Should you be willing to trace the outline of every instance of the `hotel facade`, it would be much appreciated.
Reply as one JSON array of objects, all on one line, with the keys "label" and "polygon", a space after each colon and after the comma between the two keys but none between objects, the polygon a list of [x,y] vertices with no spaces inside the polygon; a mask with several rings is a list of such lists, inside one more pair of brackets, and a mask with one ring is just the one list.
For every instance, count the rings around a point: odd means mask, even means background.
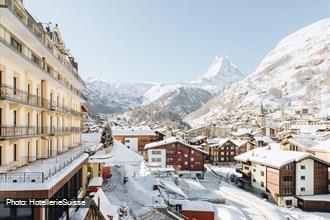
[{"label": "hotel facade", "polygon": [[[85,102],[83,91],[85,87],[83,82],[78,73],[78,64],[65,46],[58,25],[51,26],[36,22],[25,8],[22,0],[0,0],[0,151],[0,199],[17,197],[24,198],[36,197],[41,198],[51,198],[56,195],[67,195],[71,198],[76,198],[78,194],[82,194],[85,183],[84,178],[86,171],[87,155],[83,152],[84,148],[80,145],[81,139],[82,106]],[[31,208],[25,210],[26,215],[24,219],[56,219],[69,215],[68,210],[54,209],[40,209]],[[2,213],[4,219],[20,219],[19,213],[16,208],[8,213]]]}]

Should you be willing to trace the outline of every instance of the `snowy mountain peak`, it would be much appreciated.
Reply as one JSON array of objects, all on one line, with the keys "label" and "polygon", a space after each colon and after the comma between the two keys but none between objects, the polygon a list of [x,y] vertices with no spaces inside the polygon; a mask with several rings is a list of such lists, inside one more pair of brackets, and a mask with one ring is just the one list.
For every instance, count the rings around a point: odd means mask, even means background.
[{"label": "snowy mountain peak", "polygon": [[201,78],[208,79],[215,77],[225,70],[232,69],[230,68],[237,69],[229,60],[228,57],[220,56],[216,56],[213,62],[206,72],[201,76]]},{"label": "snowy mountain peak", "polygon": [[206,72],[202,74],[200,78],[196,81],[192,82],[192,84],[196,85],[213,93],[217,92],[227,85],[234,82],[238,81],[244,78],[245,77],[234,64],[232,64],[228,58],[229,57],[221,56],[216,56],[214,60]]}]

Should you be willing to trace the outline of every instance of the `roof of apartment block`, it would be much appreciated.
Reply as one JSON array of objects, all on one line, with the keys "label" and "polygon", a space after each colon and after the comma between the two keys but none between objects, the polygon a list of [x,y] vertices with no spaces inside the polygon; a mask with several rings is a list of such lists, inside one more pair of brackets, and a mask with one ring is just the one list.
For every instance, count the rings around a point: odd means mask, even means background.
[{"label": "roof of apartment block", "polygon": [[296,138],[288,139],[288,143],[289,142],[300,147],[307,149],[312,147],[318,145],[318,142],[306,137],[298,137]]},{"label": "roof of apartment block", "polygon": [[157,147],[162,146],[168,144],[176,143],[180,143],[188,147],[193,148],[193,149],[201,152],[205,154],[207,154],[209,153],[199,148],[198,147],[198,146],[191,145],[184,141],[184,140],[174,137],[171,137],[166,139],[165,139],[161,141],[150,143],[145,145],[145,149],[148,149]]},{"label": "roof of apartment block", "polygon": [[197,136],[188,140],[190,141],[188,142],[192,143],[200,141],[207,138],[206,136]]},{"label": "roof of apartment block", "polygon": [[306,152],[291,151],[285,150],[276,149],[272,149],[269,147],[261,147],[244,153],[235,157],[235,160],[243,162],[249,162],[247,161],[253,162],[271,167],[278,168],[278,169],[292,162],[298,162],[304,159],[308,158],[312,158],[321,161],[326,164],[330,165],[330,163],[314,157],[308,153]]},{"label": "roof of apartment block", "polygon": [[310,150],[319,151],[330,153],[330,140],[325,140],[327,141],[322,141],[317,145],[311,148],[310,149]]},{"label": "roof of apartment block", "polygon": [[112,129],[112,134],[115,136],[155,136],[157,135],[156,132],[148,127],[144,127],[146,126],[142,127],[130,127],[116,128],[116,127]]}]

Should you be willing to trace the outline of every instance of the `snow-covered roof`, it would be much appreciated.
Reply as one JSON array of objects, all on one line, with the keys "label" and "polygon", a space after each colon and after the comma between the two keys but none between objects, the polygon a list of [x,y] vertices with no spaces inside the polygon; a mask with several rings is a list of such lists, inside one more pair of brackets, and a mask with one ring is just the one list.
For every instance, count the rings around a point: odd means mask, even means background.
[{"label": "snow-covered roof", "polygon": [[177,194],[185,198],[187,198],[186,194],[184,193],[180,187],[174,184],[174,182],[166,180],[160,180],[160,186],[162,187],[168,191],[172,192],[173,193]]},{"label": "snow-covered roof", "polygon": [[128,148],[124,145],[117,141],[114,141],[113,146],[111,152],[112,157],[113,155],[113,159],[105,162],[105,166],[109,166],[125,164],[138,164],[142,162],[143,161],[143,157],[139,154]]},{"label": "snow-covered roof", "polygon": [[102,186],[103,181],[102,177],[93,177],[89,182],[88,186]]},{"label": "snow-covered roof", "polygon": [[214,211],[212,203],[204,201],[195,201],[183,200],[181,203],[183,212],[184,211],[199,211],[210,212],[214,212]]},{"label": "snow-covered roof", "polygon": [[213,139],[212,140],[212,144],[208,145],[211,147],[217,147],[221,146],[227,142],[231,140],[228,138],[215,138]]},{"label": "snow-covered roof", "polygon": [[330,140],[325,140],[327,141],[323,141],[316,145],[310,148],[310,150],[315,151],[320,151],[330,153]]},{"label": "snow-covered roof", "polygon": [[310,148],[314,146],[318,145],[318,142],[315,141],[308,138],[291,138],[293,139],[288,139],[288,142],[303,148],[306,149]]},{"label": "snow-covered roof", "polygon": [[99,188],[95,195],[94,194],[93,200],[98,207],[98,205],[100,206],[99,209],[103,216],[106,220],[110,220],[109,216],[110,216],[114,217],[111,219],[116,220],[120,219],[117,213],[119,207],[112,204],[110,202],[103,191],[102,188]]},{"label": "snow-covered roof", "polygon": [[231,140],[233,143],[239,147],[247,143],[249,141],[247,140],[240,140],[235,139]]},{"label": "snow-covered roof", "polygon": [[208,138],[205,136],[196,136],[196,137],[189,139],[190,144],[191,143],[194,143],[202,140]]},{"label": "snow-covered roof", "polygon": [[276,168],[278,168],[278,169],[287,164],[295,161],[297,162],[309,157],[313,157],[308,153],[304,152],[291,151],[275,149],[271,149],[268,147],[260,147],[262,148],[257,148],[239,155],[235,156],[235,160],[243,162],[245,162],[249,161],[257,163]]},{"label": "snow-covered roof", "polygon": [[330,202],[330,194],[318,194],[320,195],[315,195],[301,196],[297,196],[300,198],[304,200],[313,201],[325,201]]},{"label": "snow-covered roof", "polygon": [[150,143],[145,145],[145,149],[149,149],[161,146],[168,144],[177,143],[181,143],[181,144],[199,151],[205,154],[207,154],[209,153],[203,150],[198,148],[197,146],[191,145],[187,143],[183,140],[179,139],[175,137],[171,137],[166,139],[165,139],[161,141]]},{"label": "snow-covered roof", "polygon": [[155,130],[150,129],[149,127],[143,126],[144,127],[140,127],[122,128],[113,128],[112,131],[112,135],[115,136],[155,136],[157,135],[155,131]]},{"label": "snow-covered roof", "polygon": [[254,129],[248,128],[239,128],[236,132],[232,132],[233,135],[235,136],[239,136],[247,134],[252,134],[253,130]]}]

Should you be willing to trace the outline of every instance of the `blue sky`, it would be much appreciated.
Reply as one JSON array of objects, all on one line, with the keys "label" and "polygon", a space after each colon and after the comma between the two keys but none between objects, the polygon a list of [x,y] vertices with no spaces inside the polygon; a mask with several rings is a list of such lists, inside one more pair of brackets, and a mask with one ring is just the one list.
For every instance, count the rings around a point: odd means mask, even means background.
[{"label": "blue sky", "polygon": [[247,74],[254,71],[264,56],[285,36],[309,24],[330,16],[330,0],[280,0],[272,1],[250,0],[232,0],[228,1],[214,0],[97,0],[93,1],[71,0],[24,0],[25,4],[32,15],[42,22],[58,23],[67,46],[79,62],[80,74],[85,78],[89,76],[103,79],[125,81],[147,81],[168,82],[189,81],[197,79],[208,67],[216,55],[226,55],[242,72]]}]

